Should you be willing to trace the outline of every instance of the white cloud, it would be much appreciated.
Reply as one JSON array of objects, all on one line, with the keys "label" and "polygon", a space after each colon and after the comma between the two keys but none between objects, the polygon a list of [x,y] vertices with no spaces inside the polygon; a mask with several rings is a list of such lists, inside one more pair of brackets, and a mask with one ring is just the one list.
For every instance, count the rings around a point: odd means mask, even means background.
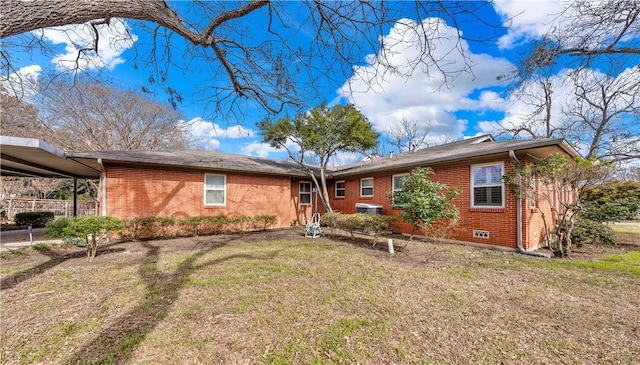
[{"label": "white cloud", "polygon": [[243,146],[241,152],[244,155],[255,156],[263,158],[268,158],[270,153],[281,153],[282,151],[275,148],[266,143],[262,143],[255,141],[250,143]]},{"label": "white cloud", "polygon": [[492,3],[496,12],[500,15],[501,19],[509,24],[509,28],[506,35],[503,36],[497,41],[500,48],[510,49],[521,43],[525,42],[531,39],[539,38],[548,32],[557,20],[566,5],[560,0],[542,0],[534,1],[512,0],[495,0]]},{"label": "white cloud", "polygon": [[22,68],[7,76],[3,76],[0,80],[0,85],[3,91],[9,95],[20,99],[28,103],[34,95],[38,92],[38,81],[42,68],[38,65],[31,65]]},{"label": "white cloud", "polygon": [[180,121],[181,125],[186,129],[199,148],[210,150],[217,150],[220,146],[221,142],[217,138],[229,138],[233,139],[237,138],[250,137],[254,137],[254,132],[239,125],[224,128],[215,123],[207,121],[200,117],[196,117],[188,121]]},{"label": "white cloud", "polygon": [[105,24],[95,25],[99,35],[97,55],[94,51],[84,52],[78,57],[79,50],[93,47],[95,33],[89,23],[40,29],[33,32],[47,41],[57,45],[64,45],[65,53],[56,55],[52,61],[60,71],[73,69],[88,70],[103,68],[111,70],[118,65],[126,62],[121,56],[126,50],[130,49],[137,40],[137,36],[131,33],[127,24],[123,19],[112,18],[109,25]]},{"label": "white cloud", "polygon": [[[507,60],[486,55],[470,53],[466,41],[460,40],[458,30],[448,26],[440,19],[431,18],[424,20],[421,25],[407,19],[398,22],[381,41],[385,48],[378,53],[388,57],[367,56],[368,65],[354,67],[354,75],[337,91],[340,95],[356,105],[371,122],[378,131],[388,130],[390,126],[404,118],[417,121],[423,125],[432,124],[431,133],[435,143],[445,137],[461,138],[466,127],[466,121],[457,119],[453,113],[459,110],[481,110],[492,109],[503,110],[504,105],[497,93],[486,91],[479,93],[477,98],[470,96],[476,91],[499,85],[496,77],[514,66]],[[439,37],[431,42],[433,58],[438,60],[438,65],[451,79],[451,83],[443,86],[444,76],[433,64],[422,64],[415,68],[409,77],[404,76],[411,71],[409,64],[419,59],[425,41],[420,30],[421,26],[438,33]],[[466,52],[474,73],[461,72],[464,60],[459,48]],[[390,66],[399,72],[388,72]]]}]

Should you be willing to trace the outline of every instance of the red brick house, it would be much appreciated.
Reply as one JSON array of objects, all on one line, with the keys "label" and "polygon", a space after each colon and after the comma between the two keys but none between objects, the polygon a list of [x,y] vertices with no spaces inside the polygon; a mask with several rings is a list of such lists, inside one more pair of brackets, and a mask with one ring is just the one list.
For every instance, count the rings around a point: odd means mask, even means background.
[{"label": "red brick house", "polygon": [[[288,226],[294,221],[302,222],[311,215],[315,201],[312,184],[303,169],[291,162],[203,151],[167,152],[118,151],[107,152],[68,153],[66,157],[87,164],[98,164],[102,174],[102,214],[125,218],[147,216],[186,216],[228,214],[274,214],[278,216],[279,226]],[[462,192],[455,202],[460,212],[460,219],[450,238],[457,241],[515,249],[519,246],[528,252],[545,244],[541,209],[550,214],[551,207],[541,201],[519,200],[509,193],[502,182],[502,176],[513,167],[516,161],[532,163],[553,153],[562,153],[573,157],[579,154],[563,139],[512,141],[496,141],[490,136],[482,136],[424,149],[411,153],[381,158],[333,168],[328,173],[329,192],[333,209],[345,213],[356,213],[356,204],[365,203],[380,207],[382,214],[393,215],[400,213],[391,207],[387,193],[398,188],[401,179],[415,167],[428,166],[435,170],[434,179],[451,186],[457,186]],[[393,229],[403,233],[411,232],[412,226],[399,222]]]},{"label": "red brick house", "polygon": [[[292,162],[204,151],[158,152],[144,151],[62,152],[38,140],[9,137],[2,137],[3,175],[37,172],[42,176],[101,177],[100,206],[101,214],[123,218],[157,216],[183,216],[276,214],[279,227],[289,226],[295,221],[302,223],[312,214],[316,200],[311,181],[304,170]],[[378,207],[382,214],[393,215],[400,213],[391,207],[387,193],[397,188],[401,179],[415,167],[428,166],[435,170],[434,180],[460,188],[462,192],[455,202],[460,212],[460,218],[451,239],[468,243],[528,251],[534,250],[545,243],[541,211],[549,218],[551,207],[546,202],[517,199],[508,192],[502,181],[502,176],[513,167],[515,162],[533,163],[553,153],[575,157],[580,155],[563,139],[496,141],[490,136],[482,136],[402,154],[333,168],[327,173],[332,209],[345,213],[356,213],[356,204],[370,204]],[[409,225],[400,222],[392,229],[404,233],[412,232]],[[55,169],[51,169],[45,176],[46,162],[55,160]],[[28,154],[34,154],[33,163],[29,164]]]}]

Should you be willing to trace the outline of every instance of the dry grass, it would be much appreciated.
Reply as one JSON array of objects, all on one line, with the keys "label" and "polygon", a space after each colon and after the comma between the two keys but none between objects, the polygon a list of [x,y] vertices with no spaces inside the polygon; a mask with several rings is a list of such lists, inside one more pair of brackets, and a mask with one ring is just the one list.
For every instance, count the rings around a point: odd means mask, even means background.
[{"label": "dry grass", "polygon": [[610,225],[610,226],[616,234],[617,238],[620,243],[627,244],[631,244],[640,246],[640,222],[626,222],[614,223]]},{"label": "dry grass", "polygon": [[571,260],[544,259],[463,246],[428,243],[412,243],[405,252],[391,257],[385,252],[344,241],[302,238],[297,231],[280,231],[267,233],[114,244],[103,249],[91,264],[77,248],[55,248],[4,256],[1,262],[2,282],[1,302],[2,364],[65,364],[351,364],[497,364],[636,363],[640,352],[640,247],[631,245],[578,250]]}]

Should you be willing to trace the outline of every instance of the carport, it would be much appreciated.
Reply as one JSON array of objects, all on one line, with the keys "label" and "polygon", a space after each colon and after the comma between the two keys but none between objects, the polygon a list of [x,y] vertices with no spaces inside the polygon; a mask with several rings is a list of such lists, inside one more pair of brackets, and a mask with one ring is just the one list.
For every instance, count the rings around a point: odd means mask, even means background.
[{"label": "carport", "polygon": [[101,173],[99,169],[66,157],[65,152],[52,145],[38,139],[7,136],[0,136],[0,176],[29,177],[62,178],[72,178],[74,189],[73,209],[74,215],[77,215],[77,179],[99,179]]}]

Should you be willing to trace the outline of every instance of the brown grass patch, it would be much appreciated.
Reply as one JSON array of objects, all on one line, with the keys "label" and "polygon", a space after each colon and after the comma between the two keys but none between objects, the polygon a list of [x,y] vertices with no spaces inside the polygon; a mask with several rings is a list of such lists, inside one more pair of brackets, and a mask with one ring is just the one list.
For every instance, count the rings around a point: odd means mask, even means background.
[{"label": "brown grass patch", "polygon": [[547,260],[505,252],[456,245],[414,242],[403,252],[393,256],[360,240],[360,244],[326,238],[304,239],[296,229],[267,232],[155,241],[118,243],[104,248],[90,264],[78,248],[56,248],[5,257],[1,262],[2,293],[0,302],[2,345],[0,362],[9,364],[74,363],[163,364],[315,364],[335,363],[460,364],[479,363],[496,364],[635,363],[640,352],[640,275],[632,268],[640,265],[640,253],[636,246],[603,247],[596,251],[578,251],[571,260]]}]

